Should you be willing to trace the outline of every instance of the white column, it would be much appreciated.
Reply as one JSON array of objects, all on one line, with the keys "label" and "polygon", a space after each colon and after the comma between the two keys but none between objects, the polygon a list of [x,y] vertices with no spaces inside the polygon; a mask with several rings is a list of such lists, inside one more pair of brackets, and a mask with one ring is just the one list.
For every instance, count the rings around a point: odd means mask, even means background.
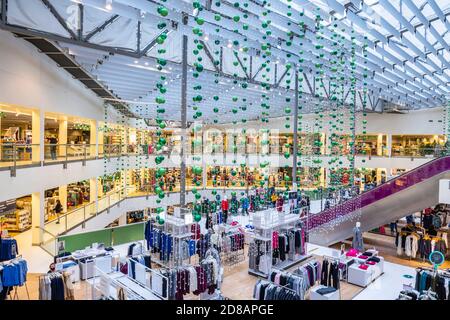
[{"label": "white column", "polygon": [[327,148],[326,134],[324,133],[320,133],[320,140],[321,144],[320,151],[322,155],[327,153],[327,151],[326,146]]},{"label": "white column", "polygon": [[383,134],[378,134],[377,139],[377,156],[382,156],[383,154]]},{"label": "white column", "polygon": [[122,154],[127,154],[128,144],[128,127],[127,127],[124,125],[122,125],[122,140],[121,138],[122,147],[121,145]]},{"label": "white column", "polygon": [[98,155],[98,122],[95,120],[90,120],[90,146],[88,152],[89,157],[97,157]]},{"label": "white column", "polygon": [[207,186],[207,165],[204,157],[202,155],[202,182],[203,188],[206,188]]},{"label": "white column", "polygon": [[32,245],[41,245],[43,238],[43,234],[42,229],[44,229],[45,218],[44,199],[44,192],[36,192],[32,194]]},{"label": "white column", "polygon": [[125,213],[119,217],[119,226],[122,226],[127,224],[127,213]]},{"label": "white column", "polygon": [[97,197],[99,198],[103,197],[104,193],[103,190],[103,186],[100,179],[99,178],[95,179],[97,180]]},{"label": "white column", "polygon": [[320,178],[319,176],[320,186],[322,187],[326,187],[328,186],[329,178],[327,174],[327,181],[325,181],[325,168],[321,167],[323,168],[320,168]]},{"label": "white column", "polygon": [[[98,149],[97,147],[98,153],[98,155],[103,155],[104,151],[104,134],[103,130],[104,126],[105,126],[103,122],[102,123],[98,123],[97,121],[98,126],[97,131],[97,141]],[[101,127],[101,131],[100,129]]]},{"label": "white column", "polygon": [[68,123],[67,119],[63,119],[58,121],[59,126],[58,133],[58,141],[59,147],[58,156],[63,157],[65,157],[67,148],[65,145],[67,144],[68,134]]},{"label": "white column", "polygon": [[330,168],[324,168],[324,174],[326,171],[325,187],[331,186],[330,185],[331,177],[331,173],[329,172],[331,172]]},{"label": "white column", "polygon": [[95,211],[97,214],[98,210],[98,179],[95,177],[90,179],[90,203],[94,202],[95,204]]},{"label": "white column", "polygon": [[67,211],[67,185],[63,185],[58,188],[59,198],[60,201],[63,208],[63,212],[66,213]]},{"label": "white column", "polygon": [[45,116],[43,110],[32,111],[32,145],[33,143],[32,152],[32,162],[38,162],[40,163],[44,161],[44,151],[45,139],[44,134]]},{"label": "white column", "polygon": [[391,157],[392,141],[392,136],[393,135],[389,134],[387,136],[387,152],[389,157]]}]

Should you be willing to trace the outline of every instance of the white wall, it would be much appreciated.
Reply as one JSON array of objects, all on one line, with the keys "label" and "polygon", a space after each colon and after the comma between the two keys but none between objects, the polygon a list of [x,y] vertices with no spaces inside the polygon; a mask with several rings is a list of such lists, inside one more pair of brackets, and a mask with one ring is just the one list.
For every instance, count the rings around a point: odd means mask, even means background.
[{"label": "white wall", "polygon": [[[404,114],[382,113],[384,114],[373,113],[369,113],[364,117],[362,113],[357,113],[356,120],[356,133],[362,133],[363,129],[362,121],[367,119],[366,132],[369,134],[376,134],[380,133],[387,134],[444,134],[445,130],[443,120],[444,116],[444,112],[443,108],[429,109],[414,111]],[[324,129],[320,130],[315,126],[317,116],[313,114],[308,114],[302,115],[302,124],[300,128],[302,132],[323,132],[327,133],[334,132],[338,133],[336,129],[330,130],[329,121],[336,123],[337,118],[343,119],[344,123],[339,125],[345,132],[350,133],[350,114],[347,110],[343,115],[334,119],[330,117],[328,112],[323,112],[323,117],[321,120]],[[269,119],[269,123],[263,123],[260,121],[248,121],[245,125],[247,131],[264,129],[277,130],[281,132],[293,133],[293,117],[291,117],[291,126],[288,130],[284,126],[286,122],[285,118],[277,118]],[[216,128],[224,130],[234,130],[239,134],[243,128],[230,124],[225,125],[217,125],[205,126],[205,128]]]},{"label": "white wall", "polygon": [[14,37],[10,32],[0,31],[0,104],[11,104],[23,107],[42,109],[46,112],[52,112],[98,120],[104,120],[104,114],[103,101],[63,69],[59,68],[55,62],[42,53],[38,52],[37,48],[24,40]]}]

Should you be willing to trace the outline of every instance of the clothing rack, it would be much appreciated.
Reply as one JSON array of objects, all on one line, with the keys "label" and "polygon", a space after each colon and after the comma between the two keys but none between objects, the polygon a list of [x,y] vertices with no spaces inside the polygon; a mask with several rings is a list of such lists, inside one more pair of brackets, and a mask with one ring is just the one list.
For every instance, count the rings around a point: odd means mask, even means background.
[{"label": "clothing rack", "polygon": [[255,287],[260,283],[266,283],[273,286],[292,292],[293,294],[301,299],[301,297],[297,292],[297,291],[288,287],[288,284],[284,285],[277,284],[267,279],[260,277],[258,277],[258,279],[256,283],[255,282]]},{"label": "clothing rack", "polygon": [[[340,273],[340,268],[339,268],[342,263],[340,258],[328,255],[323,255],[322,257],[325,259],[330,260],[337,263],[338,265],[339,271]],[[346,269],[345,270],[345,276],[344,281],[348,282],[348,266],[345,264],[344,264]],[[339,287],[339,299],[342,300],[342,292]],[[322,268],[323,266],[323,261],[322,263]],[[340,282],[340,278],[339,276],[339,280]]]},{"label": "clothing rack", "polygon": [[[430,271],[432,280],[430,287],[426,290],[429,292],[431,288],[435,293],[437,289],[437,276],[441,277],[448,278],[450,279],[450,269],[441,269],[426,267],[418,267],[414,270],[419,273],[421,271]],[[448,295],[446,295],[447,300],[448,299]],[[421,288],[415,288],[418,290]]]},{"label": "clothing rack", "polygon": [[[24,260],[22,256],[23,255],[16,255],[16,257],[12,259],[0,262],[0,266],[5,266],[13,263],[19,260]],[[14,293],[13,298],[10,299],[12,300],[19,300],[17,288],[17,286],[14,286]],[[28,300],[30,300],[29,292],[28,290],[27,283],[25,280],[24,284],[26,291]]]},{"label": "clothing rack", "polygon": [[[146,273],[145,279],[145,283],[143,283],[137,279],[131,277],[134,281],[135,282],[146,287],[155,295],[162,300],[168,300],[168,296],[165,297],[159,294],[152,286],[151,278],[153,277],[160,277],[164,279],[168,282],[169,280],[165,276],[160,273],[155,271],[155,270],[144,265],[138,261],[134,259],[135,257],[139,256],[139,255],[131,257],[127,257],[127,261],[128,263],[131,259],[132,260],[136,263],[141,264],[144,269]],[[147,273],[148,275],[149,273],[150,277],[148,280],[147,278]]]}]

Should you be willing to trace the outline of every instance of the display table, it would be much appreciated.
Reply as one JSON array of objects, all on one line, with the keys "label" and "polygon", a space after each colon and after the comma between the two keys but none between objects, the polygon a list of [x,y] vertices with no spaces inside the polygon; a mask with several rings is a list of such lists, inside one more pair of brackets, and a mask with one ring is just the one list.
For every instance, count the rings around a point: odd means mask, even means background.
[{"label": "display table", "polygon": [[366,287],[368,285],[384,273],[384,258],[379,256],[376,257],[380,259],[380,261],[374,265],[368,265],[368,268],[365,270],[361,269],[359,263],[355,263],[349,266],[348,273],[348,283],[354,284],[362,287]]},{"label": "display table", "polygon": [[318,286],[313,288],[310,292],[310,300],[340,300],[340,294],[339,289],[333,292],[323,295],[316,291],[322,288],[327,288],[326,286],[320,285]]}]

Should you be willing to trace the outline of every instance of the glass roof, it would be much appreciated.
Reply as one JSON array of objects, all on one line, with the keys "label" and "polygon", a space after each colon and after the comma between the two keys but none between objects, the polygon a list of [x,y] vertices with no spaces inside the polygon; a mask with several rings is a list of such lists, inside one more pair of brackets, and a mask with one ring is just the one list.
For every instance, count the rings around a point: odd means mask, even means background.
[{"label": "glass roof", "polygon": [[[293,72],[286,72],[286,65],[294,66],[306,80],[300,85],[309,95],[307,101],[313,101],[314,92],[310,92],[307,80],[314,84],[318,80],[325,82],[324,88],[330,87],[330,79],[335,78],[337,58],[332,54],[338,50],[348,59],[338,74],[349,79],[352,69],[348,63],[353,48],[355,61],[354,75],[357,80],[357,89],[361,91],[364,68],[368,68],[367,86],[371,94],[383,92],[383,97],[413,109],[441,106],[450,99],[450,52],[450,0],[273,0],[269,1],[253,0],[218,1],[195,0],[113,0],[108,7],[98,0],[49,0],[61,17],[72,23],[70,13],[80,4],[84,10],[83,37],[78,40],[40,0],[8,0],[8,23],[15,27],[57,36],[59,46],[70,50],[75,59],[116,94],[118,99],[147,103],[154,101],[155,96],[154,87],[162,73],[167,75],[170,97],[175,105],[179,102],[180,64],[182,60],[182,35],[189,36],[188,60],[190,77],[195,76],[195,64],[201,61],[206,73],[202,79],[206,94],[203,103],[206,117],[216,102],[210,98],[217,93],[216,79],[225,87],[223,107],[229,110],[228,101],[234,97],[239,100],[246,99],[249,105],[261,103],[261,92],[258,88],[267,84],[271,87],[275,115],[284,108],[283,96],[293,94]],[[162,72],[157,69],[157,59],[167,59],[167,67]],[[249,84],[246,91],[232,79]],[[160,7],[167,9],[167,15],[157,14]],[[162,46],[157,43],[162,35],[166,38]],[[183,14],[189,18],[187,24],[183,25]],[[256,116],[255,112],[247,108],[248,115]],[[198,2],[202,10],[193,10]],[[363,45],[367,45],[367,55],[364,55]],[[207,49],[198,50],[199,43]],[[105,59],[105,52],[112,55]]]}]

